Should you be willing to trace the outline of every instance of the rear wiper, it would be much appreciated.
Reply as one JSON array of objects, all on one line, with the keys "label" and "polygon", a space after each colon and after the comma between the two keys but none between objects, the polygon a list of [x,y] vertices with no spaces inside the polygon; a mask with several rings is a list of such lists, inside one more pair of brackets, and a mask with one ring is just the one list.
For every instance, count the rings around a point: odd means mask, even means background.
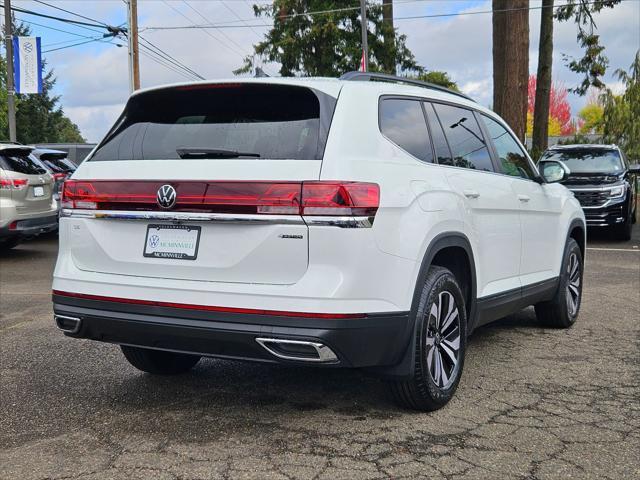
[{"label": "rear wiper", "polygon": [[181,159],[224,159],[228,158],[251,157],[259,158],[261,154],[249,152],[240,152],[231,150],[219,149],[195,148],[180,148],[176,150]]}]

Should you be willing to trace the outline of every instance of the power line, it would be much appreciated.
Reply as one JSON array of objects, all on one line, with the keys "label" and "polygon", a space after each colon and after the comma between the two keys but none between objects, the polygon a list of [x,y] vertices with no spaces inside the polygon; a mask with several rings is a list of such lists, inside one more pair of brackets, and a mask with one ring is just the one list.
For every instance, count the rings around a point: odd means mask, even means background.
[{"label": "power line", "polygon": [[111,41],[107,41],[102,37],[98,37],[100,38],[96,38],[88,40],[87,40],[70,45],[65,46],[42,51],[43,54],[53,52],[70,48],[83,45],[94,42],[111,43]]},{"label": "power line", "polygon": [[33,0],[36,2],[47,6],[76,16],[80,18],[101,24],[104,26],[109,26],[105,23],[94,19],[65,9],[48,3],[41,0]]},{"label": "power line", "polygon": [[92,37],[74,32],[69,31],[60,29],[46,25],[38,23],[28,20],[21,18],[16,17],[17,20],[21,22],[51,30],[76,36],[84,38],[92,38]]},{"label": "power line", "polygon": [[[241,46],[230,37],[224,32],[220,31],[219,33],[221,34],[229,41],[238,48],[241,55],[245,55],[245,54],[241,52],[243,51],[243,47]],[[207,22],[211,21],[208,19],[199,11],[188,2],[186,0],[182,0],[185,5],[186,5]],[[207,32],[205,33],[209,34],[212,32]],[[224,6],[224,1],[223,4]]]},{"label": "power line", "polygon": [[[240,51],[240,53],[221,39],[212,34],[214,33],[203,30],[206,34],[217,41],[226,48],[237,54],[243,55]],[[167,1],[163,0],[163,2],[165,5],[173,10],[184,18],[188,20],[193,26],[197,28],[196,24],[194,21],[179,10],[168,3]]]},{"label": "power line", "polygon": [[154,57],[151,53],[146,53],[148,52],[141,48],[140,52],[142,55],[148,58],[158,64],[180,75],[184,78],[188,80],[192,80],[196,79],[196,78],[175,67],[171,64],[159,58]]},{"label": "power line", "polygon": [[200,75],[192,69],[178,60],[156,45],[140,35],[140,39],[143,43],[144,47],[163,57],[164,59],[181,68],[192,75],[202,80],[206,79]]},{"label": "power line", "polygon": [[[450,13],[403,16],[394,17],[394,21],[399,20],[407,20],[429,18],[437,18],[484,14],[501,13],[529,10],[540,10],[544,8],[551,8],[556,9],[572,5],[570,4],[560,4],[552,7],[546,6],[534,6],[494,10],[470,11]],[[209,24],[188,26],[146,27],[145,30],[160,30],[199,29],[214,29],[219,30],[233,28],[248,28],[273,27],[273,23],[266,23],[252,24],[246,23],[256,19],[241,20],[213,23]],[[344,8],[316,11],[277,16],[278,19],[299,17],[300,16],[313,16],[360,9],[360,7],[346,7]],[[584,4],[597,4],[603,0],[593,0]],[[425,1],[423,0],[412,0],[415,1]],[[238,23],[244,23],[239,26]]]},{"label": "power line", "polygon": [[94,30],[86,27],[92,27],[101,29],[105,29],[105,25],[84,22],[66,18],[49,15],[17,7],[11,7],[11,10],[27,14],[49,19],[55,20],[66,23],[72,24],[92,31],[99,32],[99,30]]}]

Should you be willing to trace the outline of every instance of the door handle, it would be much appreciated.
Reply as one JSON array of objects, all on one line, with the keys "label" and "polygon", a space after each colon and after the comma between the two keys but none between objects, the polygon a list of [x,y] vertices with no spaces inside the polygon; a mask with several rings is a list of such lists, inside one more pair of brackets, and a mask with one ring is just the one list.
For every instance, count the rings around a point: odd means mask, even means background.
[{"label": "door handle", "polygon": [[474,190],[464,190],[463,193],[467,198],[477,198],[480,196],[479,192],[478,192]]},{"label": "door handle", "polygon": [[526,195],[518,194],[517,196],[520,201],[523,202],[528,202],[530,199],[530,197]]}]

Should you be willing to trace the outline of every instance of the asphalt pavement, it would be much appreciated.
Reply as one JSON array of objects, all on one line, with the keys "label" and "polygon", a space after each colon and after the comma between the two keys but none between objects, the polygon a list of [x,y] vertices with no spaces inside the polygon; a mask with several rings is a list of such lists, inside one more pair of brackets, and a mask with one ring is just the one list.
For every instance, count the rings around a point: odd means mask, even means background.
[{"label": "asphalt pavement", "polygon": [[442,410],[429,414],[399,409],[387,396],[384,382],[361,372],[278,366],[206,359],[191,373],[179,377],[157,378],[138,372],[125,361],[117,346],[67,338],[54,327],[50,297],[52,272],[57,251],[56,236],[34,240],[0,256],[0,479],[121,479],[298,478],[341,479],[410,478],[455,479],[640,478],[640,228],[636,227],[631,242],[617,242],[604,235],[590,232],[582,309],[576,325],[567,331],[541,328],[531,308],[478,330],[470,340],[463,377],[455,398]]}]

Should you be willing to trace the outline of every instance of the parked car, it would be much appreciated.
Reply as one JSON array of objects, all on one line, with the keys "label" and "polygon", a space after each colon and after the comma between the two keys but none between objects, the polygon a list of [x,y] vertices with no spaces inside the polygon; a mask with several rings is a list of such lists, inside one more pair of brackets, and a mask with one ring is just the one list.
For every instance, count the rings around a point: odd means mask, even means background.
[{"label": "parked car", "polygon": [[59,151],[63,151],[67,153],[67,159],[76,166],[83,162],[84,160],[95,147],[95,144],[61,143],[50,143],[48,144],[38,144],[35,146],[39,149],[53,149]]},{"label": "parked car", "polygon": [[58,205],[53,197],[54,187],[53,176],[38,164],[36,160],[31,156],[32,148],[13,144],[0,144],[0,249],[8,249],[14,247],[24,238],[55,230],[58,226]]},{"label": "parked car", "polygon": [[556,168],[557,162],[561,163],[567,174],[563,184],[572,191],[584,209],[587,225],[591,227],[605,227],[610,229],[622,240],[630,240],[632,232],[632,225],[636,222],[637,188],[636,175],[640,174],[640,165],[630,163],[621,149],[615,145],[588,145],[569,145],[552,147],[543,154],[539,162],[543,171],[548,161],[552,161],[551,168]]},{"label": "parked car", "polygon": [[289,364],[364,368],[388,378],[398,400],[407,407],[423,410],[439,409],[453,396],[462,373],[468,335],[479,326],[533,304],[544,324],[566,328],[575,322],[580,308],[586,227],[581,205],[562,184],[566,174],[559,162],[549,164],[545,181],[503,119],[464,95],[424,83],[382,75],[355,72],[336,79],[267,78],[183,84],[138,91],[128,101],[123,116],[63,188],[59,255],[52,283],[55,324],[69,336],[119,344],[129,363],[151,374],[177,374],[191,369],[204,356]]},{"label": "parked car", "polygon": [[44,166],[48,170],[52,173],[55,183],[54,195],[57,199],[61,191],[64,180],[71,176],[76,169],[76,165],[67,158],[67,153],[63,151],[35,148],[32,153]]}]

